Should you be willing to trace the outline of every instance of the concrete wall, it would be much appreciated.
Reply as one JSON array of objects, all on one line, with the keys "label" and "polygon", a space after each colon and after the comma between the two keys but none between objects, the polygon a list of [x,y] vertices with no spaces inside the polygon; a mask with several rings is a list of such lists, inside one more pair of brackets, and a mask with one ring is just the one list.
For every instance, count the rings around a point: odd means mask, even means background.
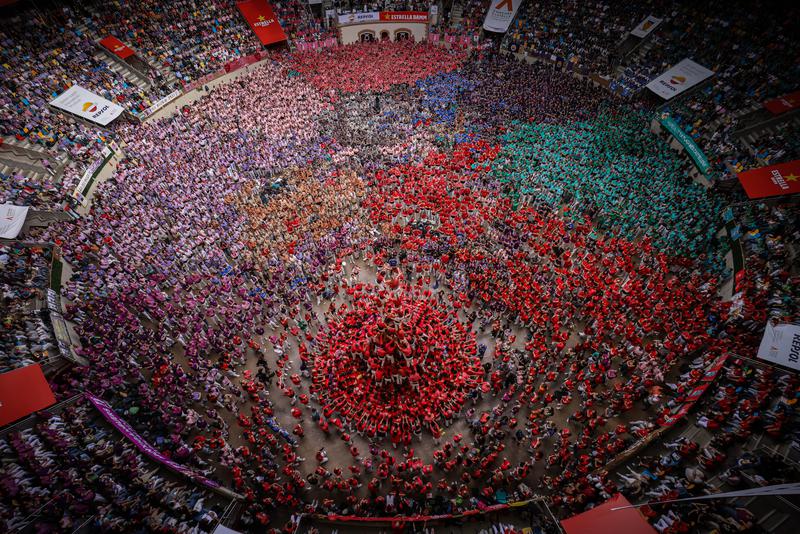
[{"label": "concrete wall", "polygon": [[426,40],[428,31],[428,23],[396,22],[369,22],[362,24],[353,24],[340,27],[341,44],[349,44],[360,41],[360,37],[363,32],[373,32],[376,40],[381,40],[381,32],[388,32],[390,40],[394,41],[397,32],[405,30],[410,32],[417,43]]}]

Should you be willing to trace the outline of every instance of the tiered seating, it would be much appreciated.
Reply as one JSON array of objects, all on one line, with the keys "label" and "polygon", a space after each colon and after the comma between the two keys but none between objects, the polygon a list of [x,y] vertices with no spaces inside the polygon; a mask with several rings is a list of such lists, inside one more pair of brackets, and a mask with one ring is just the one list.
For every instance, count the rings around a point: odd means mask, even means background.
[{"label": "tiered seating", "polygon": [[34,363],[46,363],[59,355],[52,329],[46,310],[40,311],[43,304],[46,300],[46,290],[49,286],[52,251],[50,247],[32,246],[17,242],[0,243],[0,288],[2,292],[2,312],[0,330],[0,373]]},{"label": "tiered seating", "polygon": [[181,481],[144,457],[130,442],[120,436],[86,400],[78,399],[54,413],[47,413],[0,435],[0,524],[5,532],[23,529],[39,532],[72,532],[80,527],[100,532],[138,532],[200,533],[211,532],[224,508],[221,499],[212,493],[193,484]]}]

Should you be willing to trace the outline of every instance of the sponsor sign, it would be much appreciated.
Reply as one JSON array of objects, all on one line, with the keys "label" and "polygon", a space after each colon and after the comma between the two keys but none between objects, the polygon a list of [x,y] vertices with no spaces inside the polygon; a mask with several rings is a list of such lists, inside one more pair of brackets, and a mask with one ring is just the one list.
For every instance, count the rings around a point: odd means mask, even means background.
[{"label": "sponsor sign", "polygon": [[54,404],[56,400],[39,364],[31,365],[0,374],[0,427],[8,424]]},{"label": "sponsor sign", "polygon": [[87,196],[95,180],[109,160],[113,157],[115,153],[110,147],[106,146],[101,150],[101,156],[92,162],[87,168],[71,196],[77,201],[85,206],[87,201]]},{"label": "sponsor sign", "polygon": [[247,1],[236,3],[238,8],[262,44],[268,45],[288,40],[274,13],[270,4],[264,0],[247,0]]},{"label": "sponsor sign", "polygon": [[50,105],[78,116],[89,121],[99,124],[103,126],[107,125],[123,113],[124,108],[78,85],[74,85],[50,102]]},{"label": "sponsor sign", "polygon": [[337,16],[340,25],[358,24],[366,22],[371,22],[380,21],[381,12],[360,12],[356,13],[345,14]]},{"label": "sponsor sign", "polygon": [[749,198],[753,199],[800,193],[800,159],[785,163],[758,168],[738,174],[738,178]]},{"label": "sponsor sign", "polygon": [[640,38],[644,38],[649,34],[661,23],[663,19],[657,18],[652,15],[648,15],[644,20],[639,23],[630,33],[635,36]]},{"label": "sponsor sign", "polygon": [[180,90],[176,90],[158,100],[152,105],[141,113],[140,117],[144,119],[152,115],[161,109],[169,103],[181,96],[184,93]]},{"label": "sponsor sign", "polygon": [[13,239],[17,237],[25,223],[29,207],[25,206],[18,206],[11,204],[2,204],[0,207],[0,238],[7,239]]},{"label": "sponsor sign", "polygon": [[48,309],[52,312],[61,313],[60,296],[54,289],[47,288],[46,297]]},{"label": "sponsor sign", "polygon": [[774,99],[765,101],[763,105],[771,114],[778,115],[800,108],[800,90]]},{"label": "sponsor sign", "polygon": [[508,29],[515,16],[518,9],[523,0],[492,0],[489,6],[483,26],[486,31],[505,33]]},{"label": "sponsor sign", "polygon": [[125,59],[136,54],[135,52],[117,38],[113,36],[109,36],[99,41],[104,48],[121,59]]},{"label": "sponsor sign", "polygon": [[791,368],[796,370],[800,370],[800,325],[794,324],[781,324],[773,327],[771,323],[767,323],[763,337],[757,353],[758,358],[764,360]]},{"label": "sponsor sign", "polygon": [[665,115],[660,118],[660,122],[664,127],[684,148],[694,163],[697,169],[704,175],[708,173],[711,167],[709,161],[702,150],[686,132],[668,115]]},{"label": "sponsor sign", "polygon": [[138,450],[154,461],[162,464],[176,472],[188,477],[197,482],[210,488],[218,488],[219,484],[203,476],[191,469],[172,460],[164,455],[143,438],[123,419],[118,415],[108,403],[99,398],[87,393],[86,396],[95,407],[105,418],[114,427],[136,446]]},{"label": "sponsor sign", "polygon": [[668,100],[682,93],[701,82],[712,76],[714,72],[687,58],[681,61],[647,84],[647,88],[664,99]]},{"label": "sponsor sign", "polygon": [[401,12],[380,12],[380,20],[386,22],[420,22],[424,23],[428,22],[428,12],[403,11]]}]

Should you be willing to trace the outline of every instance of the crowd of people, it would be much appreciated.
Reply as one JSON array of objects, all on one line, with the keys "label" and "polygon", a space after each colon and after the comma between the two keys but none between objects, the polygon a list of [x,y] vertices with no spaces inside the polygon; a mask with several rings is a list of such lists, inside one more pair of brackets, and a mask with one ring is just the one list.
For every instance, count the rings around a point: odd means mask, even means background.
[{"label": "crowd of people", "polygon": [[[87,391],[107,401],[139,434],[163,454],[242,495],[244,507],[234,526],[243,530],[295,531],[293,512],[365,516],[452,514],[544,495],[561,516],[582,512],[620,491],[632,499],[703,493],[712,469],[735,481],[758,457],[725,464],[735,441],[763,431],[777,440],[796,439],[797,378],[729,357],[721,371],[714,366],[730,353],[753,356],[766,320],[797,321],[797,207],[745,204],[734,215],[743,226],[747,276],[737,281],[738,301],[722,301],[718,293],[733,274],[725,265],[726,244],[716,237],[730,196],[691,182],[687,162],[648,130],[652,114],[588,82],[544,64],[522,63],[489,49],[468,52],[424,43],[384,42],[269,55],[266,61],[161,120],[116,126],[110,134],[124,146],[125,160],[98,190],[85,217],[30,232],[31,241],[57,243],[74,273],[60,293],[88,365],[71,367],[50,380],[59,400]],[[156,521],[176,532],[209,530],[222,514],[217,502],[197,485],[163,481],[127,441],[114,440],[82,402],[4,438],[0,517],[11,528],[33,517],[45,528],[74,528],[81,513],[102,530],[120,530],[128,520],[144,531]],[[120,3],[123,17],[110,20],[74,15],[95,32],[119,33],[187,81],[253,49],[226,1],[202,9],[180,2],[141,7]],[[50,248],[9,244],[0,249],[0,278],[4,292],[3,371],[41,360],[56,348],[44,315],[32,313],[49,285]],[[598,3],[574,4],[563,14],[525,31],[592,69],[605,63],[617,28],[632,27],[641,14]],[[711,370],[719,375],[690,419],[714,435],[708,445],[674,438],[653,458],[635,455],[617,475],[604,469],[658,432]],[[748,517],[712,505],[647,509],[647,516],[661,533],[683,532],[694,524],[746,528]],[[44,143],[77,147],[100,144],[91,129],[71,124],[85,134],[64,133]],[[795,149],[776,140],[759,145],[758,158],[784,158]],[[33,115],[15,107],[6,131],[24,136]],[[67,76],[54,68],[25,88]],[[167,486],[174,498],[163,504],[150,498]],[[579,37],[597,19],[608,31]],[[55,470],[67,473],[55,487],[45,483]]]},{"label": "crowd of people", "polygon": [[465,60],[465,53],[461,51],[449,51],[443,48],[425,43],[417,44],[406,40],[399,45],[390,42],[383,41],[371,43],[350,45],[320,52],[312,51],[295,54],[292,66],[310,83],[322,92],[339,91],[350,93],[361,91],[387,91],[393,85],[414,83],[419,79],[438,73],[451,71],[457,68]]},{"label": "crowd of people", "polygon": [[211,532],[227,504],[223,498],[193,484],[181,482],[172,474],[148,460],[128,441],[121,439],[85,399],[68,401],[61,410],[44,414],[23,428],[15,428],[0,435],[0,453],[4,467],[0,476],[0,522],[7,533],[25,529],[37,532],[63,532],[87,528],[103,532],[155,532],[187,533]]},{"label": "crowd of people", "polygon": [[0,337],[0,373],[36,363],[45,363],[57,357],[59,353],[48,315],[47,302],[47,290],[50,286],[50,275],[53,250],[51,246],[13,242],[1,242],[0,247],[0,288],[2,292],[2,337]]}]

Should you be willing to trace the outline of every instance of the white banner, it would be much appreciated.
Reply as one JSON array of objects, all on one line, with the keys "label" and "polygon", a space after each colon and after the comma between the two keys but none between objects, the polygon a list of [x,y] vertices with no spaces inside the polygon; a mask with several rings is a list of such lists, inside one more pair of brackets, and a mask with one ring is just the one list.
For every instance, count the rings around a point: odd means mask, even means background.
[{"label": "white banner", "polygon": [[647,88],[659,96],[667,100],[672,98],[712,76],[714,72],[700,65],[689,59],[684,59],[661,75],[651,81],[647,84]]},{"label": "white banner", "polygon": [[29,208],[26,206],[18,206],[10,204],[4,204],[0,206],[0,238],[7,239],[15,239],[23,227]]},{"label": "white banner", "polygon": [[359,12],[355,13],[339,15],[338,20],[340,25],[355,24],[366,22],[380,21],[380,12]]},{"label": "white banner", "polygon": [[141,118],[144,119],[152,115],[165,106],[182,95],[184,93],[180,90],[176,90],[162,98],[157,101],[152,105],[140,114]]},{"label": "white banner", "polygon": [[648,15],[639,25],[630,32],[633,35],[640,38],[644,38],[650,33],[661,23],[663,19],[658,18],[651,15]]},{"label": "white banner", "polygon": [[757,354],[757,358],[769,361],[773,363],[800,370],[800,325],[790,324],[781,324],[774,327],[768,322]]},{"label": "white banner", "polygon": [[518,9],[523,0],[492,0],[483,25],[484,30],[489,31],[503,33],[507,31]]},{"label": "white banner", "polygon": [[89,91],[78,85],[74,85],[49,103],[53,106],[64,110],[88,120],[104,126],[108,124],[124,112],[124,108]]}]

